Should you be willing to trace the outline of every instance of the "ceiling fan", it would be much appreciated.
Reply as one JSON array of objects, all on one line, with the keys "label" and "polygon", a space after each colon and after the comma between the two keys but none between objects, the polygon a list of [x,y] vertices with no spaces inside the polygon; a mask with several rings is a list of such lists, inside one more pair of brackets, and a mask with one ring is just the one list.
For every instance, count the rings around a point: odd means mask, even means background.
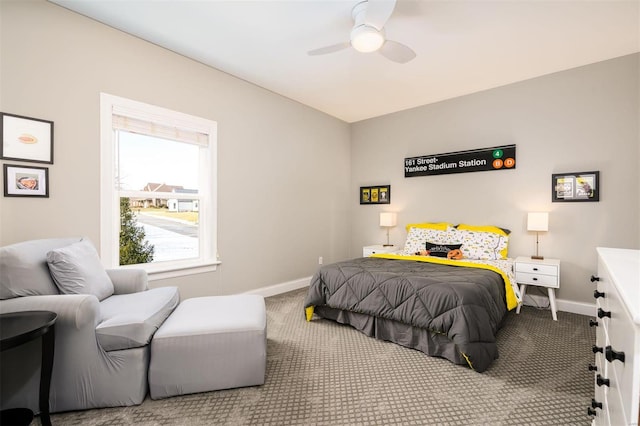
[{"label": "ceiling fan", "polygon": [[412,49],[401,43],[386,39],[385,35],[384,26],[392,14],[397,0],[365,0],[356,4],[352,10],[352,17],[354,21],[354,26],[350,32],[350,42],[344,42],[309,51],[308,55],[312,56],[328,54],[352,47],[360,52],[367,53],[377,51],[389,60],[399,63],[405,63],[415,58],[416,54]]}]

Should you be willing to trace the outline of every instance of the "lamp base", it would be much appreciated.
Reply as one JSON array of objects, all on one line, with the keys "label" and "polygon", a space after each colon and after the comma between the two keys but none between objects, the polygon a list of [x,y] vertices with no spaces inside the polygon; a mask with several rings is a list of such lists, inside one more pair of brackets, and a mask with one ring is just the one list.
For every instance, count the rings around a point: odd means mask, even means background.
[{"label": "lamp base", "polygon": [[531,259],[542,260],[545,258],[543,256],[533,255],[532,254]]}]

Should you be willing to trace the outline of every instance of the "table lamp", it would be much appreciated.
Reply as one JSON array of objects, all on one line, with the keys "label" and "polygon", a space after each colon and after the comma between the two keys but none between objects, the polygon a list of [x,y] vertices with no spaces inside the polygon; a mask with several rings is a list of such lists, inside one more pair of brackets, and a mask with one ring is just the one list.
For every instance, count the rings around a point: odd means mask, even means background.
[{"label": "table lamp", "polygon": [[387,243],[382,246],[392,246],[389,241],[389,234],[390,228],[396,226],[397,222],[397,214],[394,212],[380,212],[380,227],[387,227]]},{"label": "table lamp", "polygon": [[539,232],[548,232],[548,212],[529,212],[527,220],[527,230],[536,232],[536,254],[531,256],[532,259],[536,259],[541,260],[545,258],[539,255],[538,247],[539,243]]}]

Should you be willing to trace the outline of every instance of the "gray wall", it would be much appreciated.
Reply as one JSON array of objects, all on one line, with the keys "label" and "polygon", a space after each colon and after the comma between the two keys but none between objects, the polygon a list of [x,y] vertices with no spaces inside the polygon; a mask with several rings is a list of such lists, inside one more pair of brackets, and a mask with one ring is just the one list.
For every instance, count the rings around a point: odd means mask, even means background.
[{"label": "gray wall", "polygon": [[[357,196],[359,185],[392,184],[392,205],[383,207],[399,212],[399,226],[391,231],[394,242],[404,241],[404,223],[435,220],[499,225],[513,230],[510,255],[530,255],[535,249],[535,236],[525,231],[526,211],[550,210],[550,232],[541,236],[541,253],[563,260],[560,299],[592,302],[587,278],[595,269],[595,246],[640,247],[640,196],[634,182],[640,184],[638,54],[571,70],[350,125],[275,94],[41,0],[35,2],[0,1],[0,110],[55,121],[55,164],[50,166],[50,199],[21,199],[0,197],[0,246],[34,238],[86,235],[99,245],[100,206],[99,201],[99,92],[105,92],[215,120],[219,127],[219,250],[222,262],[217,272],[155,282],[151,285],[178,284],[184,297],[241,292],[310,276],[317,267],[318,256],[323,256],[325,263],[360,255],[362,245],[383,242],[386,233],[377,225],[380,206],[359,206]],[[512,143],[517,145],[517,170],[404,179],[403,158]],[[600,169],[602,176],[602,201],[598,203],[550,203],[551,173]]]},{"label": "gray wall", "polygon": [[[561,259],[561,286],[557,297],[567,300],[592,303],[592,289],[587,280],[596,269],[595,246],[640,248],[639,151],[639,55],[635,54],[401,112],[352,124],[352,235],[351,254],[359,254],[363,245],[383,242],[386,233],[378,225],[378,212],[384,210],[397,211],[399,226],[392,230],[392,242],[401,243],[406,235],[403,225],[414,222],[443,220],[455,223],[492,224],[511,229],[510,257],[533,254],[535,250],[535,234],[526,232],[526,213],[530,211],[550,211],[549,232],[540,236],[540,249],[543,256]],[[409,157],[496,146],[516,143],[517,169],[511,170],[404,178],[403,159]],[[601,201],[584,203],[551,203],[551,173],[599,170],[601,174]],[[360,185],[391,184],[391,206],[359,206],[356,194]]]},{"label": "gray wall", "polygon": [[0,6],[1,56],[0,111],[55,121],[55,163],[49,166],[50,199],[21,199],[0,197],[0,246],[29,239],[63,236],[86,235],[99,247],[99,226],[100,222],[99,93],[104,92],[218,121],[219,252],[222,264],[217,271],[173,280],[154,281],[151,286],[179,283],[183,297],[241,292],[310,276],[316,270],[319,255],[328,262],[345,258],[348,252],[349,218],[350,136],[348,124],[300,104],[44,1],[1,1]]}]

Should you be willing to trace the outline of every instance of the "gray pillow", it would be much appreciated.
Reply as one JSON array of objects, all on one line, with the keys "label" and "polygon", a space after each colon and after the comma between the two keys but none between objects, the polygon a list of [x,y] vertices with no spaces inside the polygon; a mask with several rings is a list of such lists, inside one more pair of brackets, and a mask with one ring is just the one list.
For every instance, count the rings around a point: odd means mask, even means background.
[{"label": "gray pillow", "polygon": [[93,294],[101,301],[114,293],[113,284],[101,263],[97,252],[89,240],[83,239],[79,242],[47,252],[47,263],[52,277],[60,292],[66,294]]}]

